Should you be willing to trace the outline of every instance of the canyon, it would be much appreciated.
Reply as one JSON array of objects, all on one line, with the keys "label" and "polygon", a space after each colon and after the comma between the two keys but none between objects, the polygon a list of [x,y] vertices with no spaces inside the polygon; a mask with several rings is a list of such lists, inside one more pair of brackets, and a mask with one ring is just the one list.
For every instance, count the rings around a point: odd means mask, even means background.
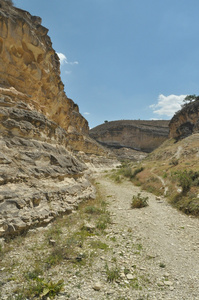
[{"label": "canyon", "polygon": [[53,48],[47,29],[41,25],[42,21],[40,17],[33,16],[28,12],[13,6],[10,1],[0,0],[0,237],[5,238],[23,233],[34,227],[47,225],[59,215],[71,213],[76,209],[81,201],[95,197],[95,189],[91,182],[92,171],[100,168],[113,167],[120,164],[119,159],[141,160],[149,153],[161,145],[169,136],[169,128],[171,137],[183,136],[182,132],[189,121],[192,133],[198,131],[198,104],[193,104],[188,113],[184,110],[180,113],[176,114],[171,121],[155,121],[126,120],[107,122],[90,130],[86,119],[80,114],[78,105],[66,96],[64,88],[60,75],[60,62],[58,56]]}]

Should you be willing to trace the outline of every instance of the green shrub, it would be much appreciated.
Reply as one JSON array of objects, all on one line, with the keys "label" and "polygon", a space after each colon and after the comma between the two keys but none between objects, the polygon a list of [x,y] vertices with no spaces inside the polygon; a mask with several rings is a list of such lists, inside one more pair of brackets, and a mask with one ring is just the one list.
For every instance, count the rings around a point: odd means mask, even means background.
[{"label": "green shrub", "polygon": [[143,171],[145,169],[142,167],[138,167],[140,168],[135,169],[133,172],[132,176],[133,178],[139,173]]},{"label": "green shrub", "polygon": [[177,166],[179,164],[179,160],[175,158],[173,158],[170,163],[170,165]]},{"label": "green shrub", "polygon": [[103,214],[103,216],[102,214],[98,220],[96,225],[98,229],[103,231],[104,230],[107,228],[108,224],[112,223],[111,222],[111,218],[109,213],[107,212]]},{"label": "green shrub", "polygon": [[192,180],[189,173],[188,174],[187,170],[182,171],[184,172],[179,172],[178,175],[179,184],[182,188],[182,193],[186,193],[188,190],[189,192],[189,190],[191,186]]},{"label": "green shrub", "polygon": [[172,174],[172,176],[175,180],[176,178],[180,187],[181,185],[182,189],[182,194],[185,194],[190,190],[191,186],[199,186],[199,172],[191,170],[189,172],[186,170],[182,171],[177,171]]},{"label": "green shrub", "polygon": [[131,167],[129,166],[127,167],[125,167],[121,169],[121,174],[126,177],[130,179],[133,179],[136,175],[144,170],[144,168],[142,167],[137,168],[133,171]]},{"label": "green shrub", "polygon": [[94,206],[87,206],[85,209],[85,213],[89,214],[93,214],[97,215],[102,213],[102,210]]},{"label": "green shrub", "polygon": [[121,183],[121,176],[119,175],[118,174],[115,178],[115,182],[117,183]]},{"label": "green shrub", "polygon": [[131,208],[140,208],[148,206],[148,197],[143,197],[142,198],[141,193],[137,193],[139,194],[133,196],[131,204]]},{"label": "green shrub", "polygon": [[117,265],[110,268],[109,267],[106,263],[105,267],[106,271],[107,279],[108,282],[113,282],[118,279],[119,279],[120,275],[120,270]]},{"label": "green shrub", "polygon": [[[39,297],[39,299],[45,299],[48,297],[53,298],[62,290],[64,285],[63,280],[59,280],[58,282],[53,282],[51,281],[47,282],[42,278],[36,278],[32,284],[26,289],[25,293],[26,297],[35,297]],[[34,298],[30,298],[32,299]]]}]

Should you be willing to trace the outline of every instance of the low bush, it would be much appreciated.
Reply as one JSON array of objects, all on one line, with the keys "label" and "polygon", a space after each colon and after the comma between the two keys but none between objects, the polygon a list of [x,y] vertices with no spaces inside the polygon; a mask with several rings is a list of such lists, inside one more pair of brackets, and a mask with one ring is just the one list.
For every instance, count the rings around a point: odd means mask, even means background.
[{"label": "low bush", "polygon": [[182,188],[182,193],[185,194],[190,190],[191,186],[199,186],[199,172],[194,172],[196,171],[190,170],[189,172],[186,170],[182,170],[184,171],[178,171],[172,174],[173,177],[177,179],[179,186],[183,187]]},{"label": "low bush", "polygon": [[143,197],[142,198],[141,193],[137,193],[139,194],[133,196],[131,204],[131,208],[140,208],[148,206],[148,197]]},{"label": "low bush", "polygon": [[87,206],[84,211],[86,212],[84,213],[98,215],[102,213],[102,210],[99,208],[95,206]]},{"label": "low bush", "polygon": [[106,263],[105,267],[106,271],[107,279],[108,282],[113,282],[118,279],[119,279],[120,275],[120,270],[117,265],[114,266],[110,268],[109,267]]}]

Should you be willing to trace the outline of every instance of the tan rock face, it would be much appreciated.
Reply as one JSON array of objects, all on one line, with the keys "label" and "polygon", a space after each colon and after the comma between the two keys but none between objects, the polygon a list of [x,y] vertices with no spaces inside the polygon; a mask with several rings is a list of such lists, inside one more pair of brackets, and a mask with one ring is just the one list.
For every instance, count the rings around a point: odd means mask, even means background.
[{"label": "tan rock face", "polygon": [[0,238],[18,234],[36,226],[46,225],[58,215],[71,212],[81,201],[95,196],[95,188],[91,185],[88,175],[88,165],[94,164],[93,155],[100,162],[100,153],[102,162],[107,152],[87,135],[88,129],[87,121],[82,117],[78,110],[78,106],[71,100],[66,97],[60,77],[59,60],[52,47],[50,39],[47,35],[47,29],[41,26],[41,19],[30,15],[29,13],[13,7],[4,1],[0,0]]},{"label": "tan rock face", "polygon": [[169,130],[168,125],[169,121],[139,121],[124,120],[118,121],[108,122],[94,128],[90,132],[90,136],[95,139],[102,144],[112,148],[128,148],[142,151],[146,152],[150,152],[156,148],[164,141],[168,138]]},{"label": "tan rock face", "polygon": [[78,204],[82,200],[87,198],[94,197],[94,189],[83,172],[87,169],[85,163],[76,158],[74,154],[68,151],[68,133],[54,122],[48,119],[42,114],[31,108],[24,100],[26,97],[13,89],[5,89],[1,88],[0,91],[0,200],[0,236],[14,235],[27,230],[34,226],[46,225],[58,215],[71,212]]},{"label": "tan rock face", "polygon": [[170,132],[170,136],[171,138],[180,139],[188,136],[192,134],[192,133],[196,133],[199,132],[199,101],[195,101],[195,102],[187,104],[178,112],[177,112],[171,120],[169,126]]},{"label": "tan rock face", "polygon": [[[88,128],[87,121],[79,114],[78,107],[73,101],[67,98],[64,92],[64,87],[60,78],[60,68],[59,59],[52,47],[51,40],[47,34],[48,30],[41,25],[41,18],[32,16],[27,12],[2,4],[1,10],[0,29],[0,74],[1,72],[0,84],[4,86],[16,88],[19,91],[27,95],[27,100],[33,105],[36,110],[41,112],[67,130],[69,125],[74,127],[78,131],[87,132]],[[73,116],[74,111],[77,114]]]},{"label": "tan rock face", "polygon": [[88,153],[105,154],[104,150],[87,137],[85,144],[83,135],[88,135],[88,122],[79,112],[78,105],[66,96],[63,84],[60,77],[60,64],[58,56],[52,47],[51,39],[47,34],[49,30],[41,25],[41,18],[32,15],[27,12],[14,7],[1,0],[0,5],[0,86],[6,88],[15,88],[16,91],[22,93],[24,101],[28,104],[35,110],[43,114],[50,120],[56,123],[71,134],[67,137],[73,139],[68,143],[76,150],[87,150],[88,145]]}]

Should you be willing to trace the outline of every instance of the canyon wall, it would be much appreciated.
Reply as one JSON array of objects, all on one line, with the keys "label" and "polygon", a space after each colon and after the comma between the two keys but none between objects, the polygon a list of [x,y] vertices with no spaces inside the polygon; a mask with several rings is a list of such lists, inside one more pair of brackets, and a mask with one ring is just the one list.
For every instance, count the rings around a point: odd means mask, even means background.
[{"label": "canyon wall", "polygon": [[5,1],[0,0],[0,9],[0,87],[8,89],[13,88],[23,94],[23,101],[28,104],[31,109],[43,114],[50,120],[54,122],[67,131],[68,144],[75,150],[82,150],[88,153],[103,154],[104,150],[91,140],[88,136],[89,129],[87,120],[79,113],[79,109],[77,104],[67,97],[64,91],[64,86],[60,77],[60,64],[58,56],[52,47],[51,38],[47,35],[48,29],[42,26],[40,17],[33,16],[28,12],[14,7]]},{"label": "canyon wall", "polygon": [[88,136],[88,123],[81,115],[76,104],[65,95],[63,83],[60,78],[60,65],[58,57],[52,47],[51,40],[47,34],[48,30],[41,25],[41,18],[32,16],[27,12],[12,6],[9,1],[0,0],[0,238],[19,234],[31,228],[45,225],[61,214],[70,212],[76,208],[80,201],[95,197],[95,190],[89,179],[90,167],[100,163],[111,164],[108,151]]},{"label": "canyon wall", "polygon": [[164,141],[168,138],[169,132],[169,126],[168,128],[169,121],[152,121],[130,120],[123,120],[119,121],[106,122],[90,130],[90,136],[102,144],[112,149],[127,148],[145,152],[151,152],[156,148]]},{"label": "canyon wall", "polygon": [[170,137],[178,140],[186,137],[192,134],[192,133],[196,133],[199,132],[199,101],[195,101],[184,105],[181,110],[177,112],[171,120],[169,124],[170,133]]}]

